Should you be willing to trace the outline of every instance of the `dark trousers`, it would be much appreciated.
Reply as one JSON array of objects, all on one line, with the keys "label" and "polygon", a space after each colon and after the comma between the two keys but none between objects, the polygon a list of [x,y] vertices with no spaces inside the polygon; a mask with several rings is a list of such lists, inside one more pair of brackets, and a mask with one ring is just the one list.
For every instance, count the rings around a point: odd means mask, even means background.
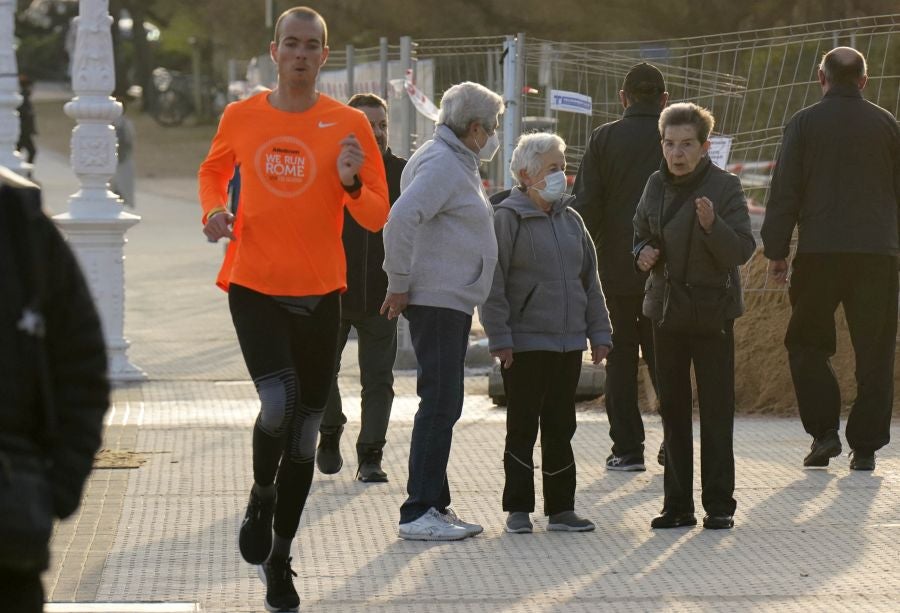
[{"label": "dark trousers", "polygon": [[693,478],[693,456],[691,363],[694,368],[699,402],[701,437],[701,478],[703,507],[708,513],[718,515],[733,515],[736,505],[734,498],[735,476],[733,448],[734,401],[734,350],[733,321],[728,321],[723,332],[713,336],[698,336],[668,333],[654,326],[655,355],[666,456],[664,479],[664,511],[677,513],[694,511],[692,490]]},{"label": "dark trousers", "polygon": [[785,340],[800,414],[806,432],[817,438],[839,428],[841,401],[838,383],[830,364],[830,357],[836,352],[835,312],[838,304],[843,304],[856,360],[857,395],[847,421],[846,436],[850,448],[863,452],[874,452],[889,442],[892,410],[898,309],[898,280],[897,259],[892,256],[869,254],[799,254],[794,261],[789,294],[792,306],[792,313]]},{"label": "dark trousers", "polygon": [[582,352],[527,351],[514,354],[514,361],[509,369],[501,368],[507,400],[507,432],[504,453],[505,484],[503,494],[503,510],[509,512],[532,512],[535,505],[533,451],[539,428],[541,437],[541,459],[544,493],[544,514],[549,515],[574,509],[574,497],[576,486],[576,470],[571,441],[576,429],[575,394],[581,370]]},{"label": "dark trousers", "polygon": [[320,429],[322,433],[335,432],[348,421],[342,410],[342,403],[338,382],[341,355],[347,341],[351,327],[356,328],[358,335],[358,358],[361,386],[361,427],[356,446],[359,459],[373,451],[380,451],[384,448],[394,394],[393,387],[393,365],[397,350],[397,321],[388,319],[381,315],[364,315],[359,317],[342,318],[339,331],[337,358],[335,375]]},{"label": "dark trousers", "polygon": [[472,317],[467,314],[453,309],[416,305],[409,305],[404,313],[409,322],[410,336],[418,364],[417,389],[420,401],[411,436],[407,490],[408,497],[400,509],[400,524],[416,520],[432,507],[443,512],[451,503],[449,484],[446,473],[452,441],[453,427],[461,415],[464,395],[464,363]]},{"label": "dark trousers", "polygon": [[23,572],[6,569],[0,569],[0,610],[18,613],[39,613],[43,612],[44,595],[40,571]]},{"label": "dark trousers", "polygon": [[643,456],[645,433],[638,401],[638,368],[640,354],[647,364],[652,383],[656,389],[656,376],[654,366],[652,322],[642,314],[643,295],[607,295],[606,302],[613,330],[612,336],[613,348],[606,360],[606,378],[605,401],[609,424],[610,437],[613,443],[612,453],[618,456]]},{"label": "dark trousers", "polygon": [[273,524],[275,533],[284,538],[294,538],[312,481],[316,442],[322,415],[334,377],[337,332],[340,319],[340,300],[337,291],[322,297],[311,313],[301,314],[291,311],[272,297],[232,283],[229,290],[229,303],[233,321],[246,365],[260,396],[261,409],[253,430],[253,470],[255,482],[264,487],[276,482],[277,498]]}]

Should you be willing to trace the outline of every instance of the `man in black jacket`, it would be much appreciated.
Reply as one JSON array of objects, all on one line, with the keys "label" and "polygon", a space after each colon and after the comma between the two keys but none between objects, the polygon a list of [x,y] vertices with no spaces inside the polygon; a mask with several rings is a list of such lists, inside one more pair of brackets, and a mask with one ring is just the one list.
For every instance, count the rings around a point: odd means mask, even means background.
[{"label": "man in black jacket", "polygon": [[817,73],[824,95],[821,101],[794,114],[786,127],[770,191],[762,233],[766,256],[770,261],[770,273],[778,282],[786,283],[791,239],[795,226],[800,229],[789,292],[792,310],[785,341],[800,414],[805,429],[814,439],[803,465],[810,467],[827,466],[830,458],[839,455],[842,449],[838,432],[841,404],[840,391],[829,361],[835,350],[834,311],[843,303],[856,357],[857,394],[847,423],[846,437],[852,451],[850,469],[874,470],[875,452],[889,442],[893,395],[893,373],[898,311],[898,208],[900,204],[900,129],[891,113],[863,99],[861,91],[867,83],[866,61],[860,52],[841,46],[825,54]]},{"label": "man in black jacket", "polygon": [[[357,224],[349,214],[345,214],[343,242],[347,260],[347,291],[342,297],[342,317],[339,336],[338,367],[320,428],[321,435],[316,457],[317,467],[325,474],[338,473],[343,463],[338,444],[347,419],[343,413],[337,381],[341,355],[352,325],[358,332],[358,356],[361,384],[361,430],[356,444],[359,466],[357,476],[362,482],[387,482],[387,476],[381,465],[383,451],[393,398],[393,366],[397,349],[397,322],[380,315],[379,311],[387,291],[387,277],[382,268],[384,253],[382,232],[369,232]],[[400,196],[400,179],[406,160],[394,155],[388,146],[388,122],[386,101],[373,94],[356,94],[348,102],[349,106],[360,109],[368,117],[378,143],[381,148],[391,204]]]},{"label": "man in black jacket", "polygon": [[[36,186],[0,166],[0,470],[0,493],[6,506],[12,493],[9,477],[26,470],[36,477],[45,473],[52,499],[51,516],[62,519],[74,513],[80,502],[82,489],[101,441],[102,420],[109,403],[105,348],[100,322],[87,287],[76,260],[52,222],[41,212],[40,193]],[[43,590],[39,574],[47,567],[49,532],[43,537],[25,535],[26,527],[15,523],[23,517],[5,508],[2,518],[3,530],[13,532],[0,540],[0,609],[22,613],[40,612],[43,607]],[[18,500],[24,516],[39,517],[40,500]]]},{"label": "man in black jacket", "polygon": [[[657,68],[646,62],[630,68],[619,96],[625,110],[622,119],[600,126],[592,134],[575,180],[576,208],[583,218],[596,246],[599,272],[613,329],[613,349],[607,359],[607,374],[605,399],[613,445],[606,462],[607,470],[644,471],[644,430],[638,403],[637,381],[639,350],[648,366],[651,379],[655,385],[651,322],[641,313],[646,275],[635,270],[632,252],[634,214],[648,178],[659,168],[662,160],[658,119],[668,100],[663,76]],[[664,463],[664,454],[661,448],[657,460]]]}]

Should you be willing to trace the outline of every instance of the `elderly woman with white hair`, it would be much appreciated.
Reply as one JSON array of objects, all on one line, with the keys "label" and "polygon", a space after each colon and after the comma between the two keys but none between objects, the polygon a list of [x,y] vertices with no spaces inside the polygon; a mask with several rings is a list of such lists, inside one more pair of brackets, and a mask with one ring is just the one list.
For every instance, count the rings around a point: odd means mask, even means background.
[{"label": "elderly woman with white hair", "polygon": [[533,449],[540,428],[545,515],[549,516],[547,530],[578,532],[594,530],[594,524],[575,513],[576,468],[571,443],[576,427],[575,394],[588,339],[593,363],[599,364],[612,348],[611,327],[599,279],[594,244],[579,214],[571,208],[575,198],[565,194],[566,180],[565,142],[556,134],[538,133],[522,135],[512,156],[510,171],[518,185],[495,211],[494,224],[498,245],[498,262],[490,295],[482,310],[482,322],[489,339],[491,354],[500,360],[507,401],[507,433],[504,454],[505,483],[502,506],[507,513],[506,532],[529,533],[534,530],[529,514],[535,510]]},{"label": "elderly woman with white hair", "polygon": [[393,206],[383,233],[388,290],[381,312],[394,319],[402,312],[409,322],[409,331],[418,364],[417,391],[421,399],[413,427],[409,461],[408,497],[400,509],[399,537],[411,540],[457,540],[482,533],[482,526],[462,521],[450,508],[451,497],[446,473],[454,426],[462,412],[465,356],[474,308],[485,301],[491,286],[497,255],[491,208],[481,183],[478,167],[481,162],[491,160],[499,147],[498,118],[503,109],[503,98],[477,83],[463,82],[448,89],[442,98],[440,116],[433,138],[413,153],[401,176],[401,195]]}]

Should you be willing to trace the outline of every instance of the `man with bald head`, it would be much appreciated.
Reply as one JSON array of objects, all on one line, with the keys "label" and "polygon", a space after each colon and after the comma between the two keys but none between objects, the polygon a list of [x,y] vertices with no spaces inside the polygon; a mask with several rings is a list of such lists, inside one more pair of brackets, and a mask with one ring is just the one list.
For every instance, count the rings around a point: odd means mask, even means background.
[{"label": "man with bald head", "polygon": [[875,452],[889,442],[898,310],[898,208],[900,204],[900,128],[891,113],[863,99],[862,91],[868,81],[865,57],[855,49],[841,46],[825,54],[817,74],[824,95],[821,101],[796,113],[787,124],[770,191],[762,233],[766,256],[770,261],[770,273],[780,284],[788,281],[790,243],[795,225],[798,229],[797,251],[792,263],[789,293],[792,311],[785,340],[800,414],[805,429],[814,439],[803,465],[822,468],[843,449],[838,434],[841,403],[840,390],[829,360],[836,350],[834,314],[839,304],[843,305],[855,354],[857,391],[846,426],[846,439],[851,449],[850,469],[874,470]]}]

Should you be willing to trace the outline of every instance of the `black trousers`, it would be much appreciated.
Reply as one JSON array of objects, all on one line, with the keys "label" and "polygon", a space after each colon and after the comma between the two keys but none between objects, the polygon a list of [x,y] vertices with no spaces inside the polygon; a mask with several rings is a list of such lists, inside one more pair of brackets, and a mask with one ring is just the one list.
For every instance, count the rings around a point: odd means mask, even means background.
[{"label": "black trousers", "polygon": [[800,254],[794,259],[790,290],[792,313],[785,340],[800,414],[806,432],[817,438],[839,428],[841,401],[838,383],[830,364],[830,357],[836,352],[835,312],[838,304],[843,304],[856,360],[857,395],[847,421],[846,436],[850,448],[863,452],[874,452],[889,442],[892,410],[898,310],[898,278],[897,259],[892,256],[869,254]]},{"label": "black trousers", "polygon": [[23,572],[6,569],[0,569],[0,610],[18,613],[39,613],[43,612],[44,594],[40,571]]},{"label": "black trousers", "polygon": [[576,486],[576,470],[571,441],[576,429],[575,394],[581,370],[582,352],[527,351],[514,354],[513,364],[509,369],[501,368],[507,400],[507,433],[504,454],[505,484],[503,494],[503,510],[509,512],[532,512],[535,505],[533,451],[539,428],[541,437],[541,460],[544,490],[544,514],[549,515],[574,509],[574,497]]},{"label": "black trousers", "polygon": [[710,514],[733,515],[736,505],[733,495],[735,484],[735,470],[733,450],[734,398],[734,350],[733,321],[728,321],[722,333],[714,336],[698,336],[668,333],[654,326],[655,355],[666,456],[664,479],[664,510],[670,512],[693,512],[693,456],[691,364],[694,368],[699,402],[701,436],[701,478],[703,507]]},{"label": "black trousers", "polygon": [[606,380],[605,401],[613,453],[618,456],[643,456],[645,433],[638,401],[638,368],[641,354],[647,365],[655,389],[656,379],[654,364],[652,322],[642,314],[643,295],[607,295],[606,302],[613,330],[612,336],[613,348],[606,360]]},{"label": "black trousers", "polygon": [[276,535],[289,539],[294,537],[312,483],[315,452],[319,427],[334,375],[337,334],[340,317],[340,301],[337,291],[322,297],[311,313],[299,314],[272,297],[232,283],[229,290],[229,303],[233,321],[246,365],[260,396],[261,408],[253,430],[253,470],[255,483],[265,486],[276,482],[277,498],[273,525]]},{"label": "black trousers", "polygon": [[337,379],[342,351],[346,345],[351,327],[356,328],[358,335],[358,358],[361,386],[361,427],[356,446],[358,456],[361,460],[368,452],[383,450],[386,440],[386,435],[394,396],[393,385],[393,367],[397,350],[397,320],[390,320],[378,314],[342,318],[339,331],[336,371],[320,429],[322,433],[334,432],[348,421],[343,410]]}]

